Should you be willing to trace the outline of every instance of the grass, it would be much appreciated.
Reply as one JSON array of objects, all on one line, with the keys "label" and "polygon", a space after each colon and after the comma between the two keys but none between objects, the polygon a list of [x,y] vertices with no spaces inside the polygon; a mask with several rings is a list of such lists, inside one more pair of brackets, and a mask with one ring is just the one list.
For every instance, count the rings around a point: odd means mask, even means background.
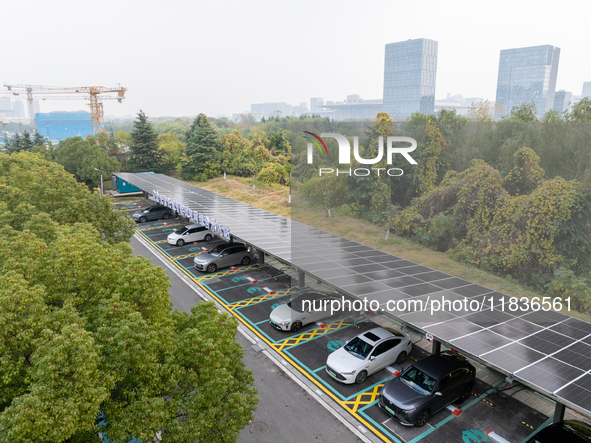
[{"label": "grass", "polygon": [[[514,297],[539,297],[543,295],[516,282],[458,262],[445,253],[437,252],[408,239],[390,234],[388,241],[384,240],[386,232],[385,228],[360,219],[339,215],[335,209],[331,210],[332,216],[328,217],[326,211],[311,207],[302,202],[295,191],[292,195],[294,206],[288,204],[289,188],[284,186],[259,186],[252,192],[252,178],[229,177],[225,180],[219,177],[205,182],[186,181],[189,183],[295,220],[371,247],[472,282]],[[563,313],[591,322],[591,316],[575,311],[567,311],[563,308]]]},{"label": "grass", "polygon": [[211,179],[206,182],[199,182],[184,180],[186,182],[229,197],[249,204],[256,207],[290,218],[291,218],[291,207],[288,202],[289,194],[289,187],[280,185],[268,186],[258,183],[254,191],[252,189],[252,178],[247,178],[228,176],[224,181],[223,177]]}]

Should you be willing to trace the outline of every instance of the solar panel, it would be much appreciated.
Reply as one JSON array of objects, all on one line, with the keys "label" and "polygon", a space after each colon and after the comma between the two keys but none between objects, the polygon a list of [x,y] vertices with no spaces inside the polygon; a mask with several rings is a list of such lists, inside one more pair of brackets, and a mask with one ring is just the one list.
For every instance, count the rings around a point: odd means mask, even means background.
[{"label": "solar panel", "polygon": [[[423,331],[432,333],[438,340],[507,374],[513,374],[516,379],[586,414],[591,414],[591,324],[554,311],[535,311],[519,302],[509,305],[510,296],[344,238],[160,174],[114,173],[124,180],[150,193],[154,190],[188,208],[202,213],[229,227],[232,235],[279,259],[303,270],[314,277],[322,280],[345,295],[377,302],[382,310],[389,302],[406,303],[399,311],[383,312],[390,317]],[[431,312],[409,307],[410,301],[426,303],[444,301],[462,303],[465,299],[479,308],[475,311],[464,306],[448,311]]]}]

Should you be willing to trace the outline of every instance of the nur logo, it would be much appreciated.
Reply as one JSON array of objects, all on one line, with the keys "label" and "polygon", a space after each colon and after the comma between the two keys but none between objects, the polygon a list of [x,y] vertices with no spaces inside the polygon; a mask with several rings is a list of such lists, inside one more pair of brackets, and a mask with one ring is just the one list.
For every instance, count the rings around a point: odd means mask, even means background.
[{"label": "nur logo", "polygon": [[[417,163],[410,155],[417,147],[417,143],[413,138],[398,136],[388,136],[386,140],[386,149],[384,149],[384,137],[380,136],[378,142],[378,152],[375,158],[369,159],[365,159],[360,156],[358,137],[354,135],[353,140],[353,154],[356,161],[361,164],[368,165],[376,164],[382,160],[385,151],[388,166],[392,164],[393,154],[401,154],[411,165],[417,165]],[[330,137],[337,140],[339,153],[339,164],[351,164],[351,148],[349,140],[343,134],[333,133],[321,133],[320,136],[310,132],[303,131],[310,136],[303,136],[309,141],[307,145],[307,164],[313,164],[313,146],[316,145],[320,151],[321,155],[324,151],[328,156],[328,149],[322,138]],[[341,171],[337,169],[336,174],[353,174],[357,176],[366,176],[370,174],[369,168],[358,168],[352,171],[351,169]],[[393,176],[398,176],[403,175],[402,169],[396,168],[389,169],[383,168],[370,168],[379,174],[385,169],[388,175]],[[326,173],[335,173],[334,169],[330,168],[319,168],[319,175]],[[405,143],[411,145],[406,147],[394,146],[394,143]],[[396,170],[396,174],[391,172]]]}]

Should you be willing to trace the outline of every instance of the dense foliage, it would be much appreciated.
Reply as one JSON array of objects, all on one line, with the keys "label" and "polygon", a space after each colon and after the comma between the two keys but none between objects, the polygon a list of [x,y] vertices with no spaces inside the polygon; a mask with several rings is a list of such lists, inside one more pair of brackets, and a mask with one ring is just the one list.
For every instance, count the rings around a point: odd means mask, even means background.
[{"label": "dense foliage", "polygon": [[[294,180],[300,193],[308,203],[324,208],[336,208],[339,214],[364,218],[439,251],[449,251],[456,259],[508,278],[516,279],[533,288],[560,296],[571,296],[579,310],[591,310],[591,227],[588,221],[591,217],[591,161],[589,141],[591,137],[591,100],[583,99],[564,115],[553,113],[538,121],[533,103],[526,103],[513,109],[506,118],[496,122],[491,118],[495,107],[487,103],[474,106],[469,117],[458,116],[455,111],[443,110],[436,115],[414,114],[407,122],[393,123],[387,115],[379,114],[372,125],[361,132],[358,124],[319,123],[296,129],[300,132],[307,130],[317,134],[335,132],[346,135],[353,148],[353,136],[359,137],[360,152],[366,160],[376,157],[376,136],[402,135],[414,138],[419,145],[413,156],[419,164],[412,166],[401,156],[395,155],[391,166],[405,170],[400,178],[374,174],[354,177],[347,173],[349,166],[338,163],[336,146],[330,138],[325,139],[329,155],[314,153],[314,164],[307,164],[306,141],[296,138],[294,142]],[[346,172],[319,176],[319,167]],[[366,167],[352,159],[351,168]],[[388,167],[383,160],[371,167]]]},{"label": "dense foliage", "polygon": [[151,442],[159,431],[163,442],[209,441],[214,442],[235,441],[239,432],[251,419],[257,400],[252,376],[241,361],[243,350],[235,338],[238,323],[228,315],[219,313],[213,303],[202,303],[192,308],[192,314],[172,312],[168,292],[169,280],[162,268],[154,267],[149,260],[133,256],[127,243],[132,231],[132,222],[120,212],[114,210],[108,200],[88,191],[60,166],[32,153],[0,154],[0,287],[0,401],[0,442],[98,442],[98,431],[103,432],[111,441],[122,442],[134,437]]}]

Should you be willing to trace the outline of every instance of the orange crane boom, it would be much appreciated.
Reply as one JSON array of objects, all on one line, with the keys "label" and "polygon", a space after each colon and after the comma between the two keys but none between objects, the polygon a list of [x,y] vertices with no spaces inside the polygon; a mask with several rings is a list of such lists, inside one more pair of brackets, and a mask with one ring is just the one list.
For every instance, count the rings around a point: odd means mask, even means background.
[{"label": "orange crane boom", "polygon": [[[120,86],[113,88],[109,88],[100,86],[67,87],[19,84],[14,85],[3,83],[8,90],[0,95],[6,97],[11,93],[10,97],[14,99],[27,99],[31,121],[32,129],[35,130],[35,125],[33,99],[37,98],[45,100],[50,99],[85,99],[90,101],[91,117],[94,132],[105,132],[104,127],[104,117],[102,100],[111,100],[116,99],[120,104],[125,97],[126,88]],[[87,94],[82,97],[70,96],[66,98],[58,94]],[[101,94],[117,93],[117,96],[101,95]]]}]

